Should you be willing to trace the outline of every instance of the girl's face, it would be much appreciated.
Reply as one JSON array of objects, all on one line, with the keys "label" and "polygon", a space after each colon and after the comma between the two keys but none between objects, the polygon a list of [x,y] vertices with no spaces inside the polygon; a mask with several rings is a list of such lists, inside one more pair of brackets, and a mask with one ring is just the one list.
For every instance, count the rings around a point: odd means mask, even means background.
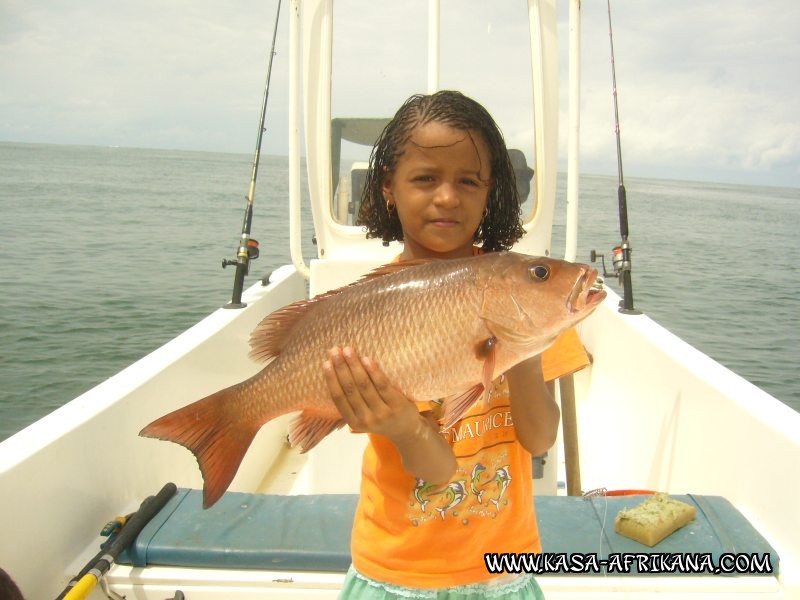
[{"label": "girl's face", "polygon": [[383,183],[384,196],[389,204],[394,204],[403,229],[404,243],[403,259],[422,258],[451,258],[471,256],[474,236],[483,218],[491,185],[490,153],[481,135],[477,132],[460,130],[441,123],[431,122],[415,128],[393,172],[386,176]]}]

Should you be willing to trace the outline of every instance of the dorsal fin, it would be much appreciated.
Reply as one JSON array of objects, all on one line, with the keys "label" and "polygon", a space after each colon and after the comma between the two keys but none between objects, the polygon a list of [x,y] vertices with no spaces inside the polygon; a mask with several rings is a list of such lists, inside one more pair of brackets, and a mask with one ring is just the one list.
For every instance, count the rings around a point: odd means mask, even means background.
[{"label": "dorsal fin", "polygon": [[338,294],[344,290],[382,276],[401,271],[410,267],[430,262],[434,259],[419,259],[407,261],[390,263],[380,266],[364,275],[355,282],[320,294],[311,299],[297,301],[273,312],[262,320],[255,328],[250,335],[250,343],[251,349],[249,356],[254,360],[266,362],[280,354],[293,329],[300,320],[305,317],[308,311],[320,302]]},{"label": "dorsal fin", "polygon": [[357,284],[378,277],[401,271],[407,268],[430,263],[435,261],[437,259],[426,258],[403,261],[392,262],[380,266],[367,273],[354,283]]},{"label": "dorsal fin", "polygon": [[300,300],[286,306],[271,313],[258,324],[251,333],[249,341],[251,348],[249,355],[252,359],[265,362],[276,356],[281,352],[290,332],[306,313],[309,308],[314,304],[314,300]]}]

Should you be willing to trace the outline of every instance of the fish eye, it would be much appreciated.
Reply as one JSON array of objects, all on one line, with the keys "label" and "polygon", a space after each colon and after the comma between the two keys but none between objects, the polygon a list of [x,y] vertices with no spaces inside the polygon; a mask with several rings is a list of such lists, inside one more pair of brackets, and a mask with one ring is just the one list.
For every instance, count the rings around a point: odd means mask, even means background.
[{"label": "fish eye", "polygon": [[528,268],[532,278],[536,281],[546,281],[549,277],[550,273],[550,269],[546,266],[542,265],[535,265]]}]

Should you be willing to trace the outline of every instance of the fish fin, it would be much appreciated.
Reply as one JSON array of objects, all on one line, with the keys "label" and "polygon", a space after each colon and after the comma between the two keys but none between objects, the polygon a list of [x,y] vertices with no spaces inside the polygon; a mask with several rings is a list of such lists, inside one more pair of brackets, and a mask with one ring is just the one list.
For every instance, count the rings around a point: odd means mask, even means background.
[{"label": "fish fin", "polygon": [[409,261],[400,262],[383,265],[369,272],[353,283],[319,294],[312,298],[297,301],[279,309],[266,316],[253,330],[249,339],[251,350],[248,357],[260,362],[267,362],[280,354],[289,338],[292,330],[308,313],[323,300],[337,295],[346,289],[372,279],[403,270],[410,267],[431,262],[435,259],[418,259]]},{"label": "fish fin", "polygon": [[302,453],[307,452],[317,445],[323,438],[333,431],[342,427],[346,423],[340,415],[332,416],[328,413],[324,414],[316,413],[305,409],[301,414],[296,417],[290,424],[289,429],[289,442],[292,447],[299,445]]},{"label": "fish fin", "polygon": [[478,384],[459,395],[448,398],[444,401],[443,405],[442,428],[445,430],[450,428],[457,423],[481,395],[484,391],[484,385],[478,382]]},{"label": "fish fin", "polygon": [[388,263],[380,266],[367,273],[353,284],[356,284],[379,277],[401,271],[411,267],[417,266],[430,263],[435,261],[438,259],[425,258],[402,261]]},{"label": "fish fin", "polygon": [[208,508],[217,502],[231,483],[253,439],[260,428],[237,418],[235,411],[226,410],[225,405],[230,402],[237,384],[209,396],[159,418],[142,429],[138,435],[172,442],[182,445],[196,456],[203,478],[203,507]]},{"label": "fish fin", "polygon": [[492,336],[480,343],[477,350],[478,357],[484,360],[482,375],[482,383],[484,390],[484,399],[488,401],[489,393],[494,376],[494,372],[497,352],[496,348],[498,341],[496,337]]},{"label": "fish fin", "polygon": [[300,300],[275,311],[263,319],[254,329],[251,333],[249,342],[251,347],[249,357],[257,361],[268,361],[278,355],[283,349],[291,331],[315,304],[315,300]]},{"label": "fish fin", "polygon": [[249,339],[250,347],[249,357],[257,361],[267,362],[280,354],[289,338],[292,330],[305,316],[323,300],[338,294],[349,286],[345,286],[318,295],[311,299],[299,300],[274,311],[263,319],[252,331]]}]

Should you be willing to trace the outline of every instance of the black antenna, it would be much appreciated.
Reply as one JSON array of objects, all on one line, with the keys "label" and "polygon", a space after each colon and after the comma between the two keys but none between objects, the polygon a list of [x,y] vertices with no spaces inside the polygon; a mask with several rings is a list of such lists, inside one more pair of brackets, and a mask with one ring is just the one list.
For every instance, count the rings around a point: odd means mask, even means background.
[{"label": "black antenna", "polygon": [[617,86],[616,82],[610,0],[607,0],[611,57],[613,96],[618,172],[618,197],[621,243],[613,252],[615,257],[619,256],[619,261],[615,259],[614,263],[618,268],[618,272],[620,283],[623,287],[623,299],[620,312],[628,314],[642,314],[634,306],[631,276],[631,256],[632,250],[628,239],[629,233],[626,194],[623,177],[620,131],[617,95]]},{"label": "black antenna", "polygon": [[247,305],[241,301],[244,284],[244,278],[249,272],[249,262],[259,257],[258,242],[250,237],[253,213],[253,205],[263,134],[265,130],[265,119],[273,60],[279,19],[281,1],[279,0],[277,10],[269,59],[267,77],[262,102],[260,121],[253,164],[253,168],[238,251],[236,260],[222,260],[222,268],[231,265],[236,266],[232,296],[230,303],[226,304],[223,308],[242,308]]}]

